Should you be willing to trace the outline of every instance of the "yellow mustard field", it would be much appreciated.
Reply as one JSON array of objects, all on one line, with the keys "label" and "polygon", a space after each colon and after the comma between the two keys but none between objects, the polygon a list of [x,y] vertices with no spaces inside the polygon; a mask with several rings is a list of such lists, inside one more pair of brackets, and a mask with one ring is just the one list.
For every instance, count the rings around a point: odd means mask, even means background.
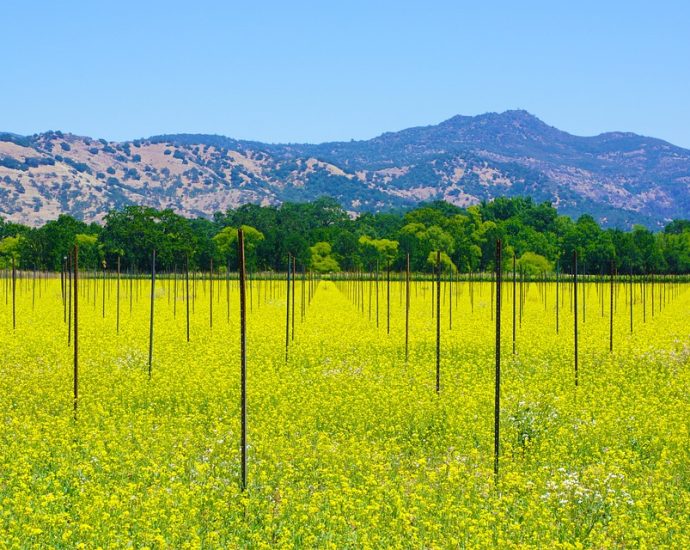
[{"label": "yellow mustard field", "polygon": [[122,280],[120,295],[120,332],[116,332],[116,280],[80,280],[78,413],[73,417],[73,358],[59,278],[18,281],[14,330],[10,284],[1,279],[0,301],[0,548],[690,548],[690,293],[688,284],[656,285],[653,315],[650,287],[633,286],[633,330],[630,326],[630,287],[624,282],[615,286],[614,351],[609,351],[609,286],[593,282],[579,285],[579,386],[574,384],[572,286],[560,283],[558,334],[555,330],[555,283],[525,285],[517,299],[516,354],[512,352],[512,282],[503,286],[500,473],[493,472],[495,329],[491,283],[444,283],[441,301],[440,393],[436,392],[436,322],[431,283],[412,282],[410,295],[409,360],[405,360],[405,285],[395,281],[390,288],[390,334],[387,329],[388,294],[385,282],[379,283],[377,328],[375,284],[324,280],[304,289],[296,283],[294,334],[285,363],[286,282],[255,280],[249,293],[247,348],[248,486],[243,493],[240,483],[240,379],[239,294],[236,281],[214,283],[212,328],[209,281],[196,281],[187,343],[183,285],[160,279],[156,288],[152,372],[148,379],[149,282]]}]

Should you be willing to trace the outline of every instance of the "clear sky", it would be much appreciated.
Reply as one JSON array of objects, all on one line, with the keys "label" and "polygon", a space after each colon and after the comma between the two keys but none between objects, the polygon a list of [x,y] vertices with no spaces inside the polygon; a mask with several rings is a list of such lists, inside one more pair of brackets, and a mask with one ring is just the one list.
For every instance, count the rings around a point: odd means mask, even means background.
[{"label": "clear sky", "polygon": [[129,0],[109,1],[1,0],[2,68],[0,72],[0,130],[26,134],[52,129],[117,140],[180,132],[212,133],[271,142],[313,142],[370,138],[385,131],[440,122],[454,115],[524,108],[552,125],[575,134],[589,135],[612,130],[635,131],[690,148],[690,2],[676,1],[432,1],[185,1]]}]

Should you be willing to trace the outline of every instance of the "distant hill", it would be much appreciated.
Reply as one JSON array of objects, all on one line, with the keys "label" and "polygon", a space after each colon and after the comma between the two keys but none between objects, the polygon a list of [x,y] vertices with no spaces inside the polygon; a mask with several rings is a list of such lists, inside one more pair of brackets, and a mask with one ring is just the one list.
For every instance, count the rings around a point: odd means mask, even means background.
[{"label": "distant hill", "polygon": [[334,196],[351,213],[409,206],[422,201],[444,199],[462,207],[499,196],[532,196],[536,201],[549,200],[564,214],[590,213],[603,225],[625,227],[637,222],[658,228],[674,217],[690,218],[690,151],[660,140],[629,133],[613,132],[591,137],[578,137],[549,126],[524,110],[474,116],[456,116],[439,124],[387,133],[369,140],[315,144],[268,144],[200,134],[166,135],[119,143],[55,132],[26,136],[0,132],[0,215],[10,220],[36,225],[66,212],[88,221],[101,219],[107,210],[132,203],[171,208],[184,215],[203,216],[248,202],[267,204],[310,200],[322,195]]}]

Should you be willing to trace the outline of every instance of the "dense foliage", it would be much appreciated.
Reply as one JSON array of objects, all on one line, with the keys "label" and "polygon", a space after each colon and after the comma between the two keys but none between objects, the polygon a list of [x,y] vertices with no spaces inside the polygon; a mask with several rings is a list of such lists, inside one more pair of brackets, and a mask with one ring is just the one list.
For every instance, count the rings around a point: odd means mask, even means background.
[{"label": "dense foliage", "polygon": [[625,272],[690,273],[690,221],[678,220],[669,223],[663,232],[654,233],[639,225],[628,232],[616,229],[602,229],[591,215],[583,215],[575,221],[558,213],[549,203],[538,204],[528,198],[500,198],[464,209],[440,201],[426,204],[405,212],[365,213],[353,220],[334,199],[322,198],[310,203],[285,203],[278,207],[247,204],[236,209],[216,213],[211,220],[203,218],[187,219],[169,210],[132,206],[106,214],[103,225],[85,223],[65,214],[37,229],[0,221],[0,262],[7,267],[13,255],[21,268],[59,270],[64,257],[74,242],[81,241],[83,267],[113,267],[119,255],[123,269],[144,270],[149,268],[152,248],[156,248],[159,265],[165,269],[181,268],[188,260],[191,268],[209,269],[212,259],[216,266],[236,266],[236,253],[232,241],[233,229],[242,226],[251,231],[249,260],[251,269],[284,271],[288,254],[295,255],[298,265],[325,271],[384,268],[389,262],[393,269],[402,269],[407,252],[411,257],[411,268],[416,271],[431,270],[436,251],[442,251],[445,264],[462,272],[484,270],[492,268],[494,242],[500,237],[506,243],[508,254],[514,252],[527,272],[570,271],[573,250],[578,250],[581,270],[591,273],[608,273],[612,263],[617,270]]}]

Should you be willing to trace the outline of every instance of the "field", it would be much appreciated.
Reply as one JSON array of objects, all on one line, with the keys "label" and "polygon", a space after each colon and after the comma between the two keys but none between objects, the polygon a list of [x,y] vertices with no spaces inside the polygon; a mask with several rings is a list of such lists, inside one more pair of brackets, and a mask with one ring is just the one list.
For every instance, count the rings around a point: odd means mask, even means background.
[{"label": "field", "polygon": [[12,298],[7,280],[0,281],[0,548],[82,548],[317,547],[344,548],[681,548],[690,546],[690,285],[656,283],[652,313],[652,288],[635,283],[632,334],[630,322],[630,288],[625,280],[615,286],[614,349],[609,351],[609,285],[592,282],[579,285],[579,373],[575,388],[572,286],[562,281],[559,287],[559,329],[556,333],[555,283],[529,283],[518,290],[515,355],[512,351],[512,281],[503,286],[500,474],[494,477],[494,383],[495,339],[491,282],[444,283],[441,304],[440,392],[436,392],[436,323],[431,282],[411,283],[409,360],[405,360],[405,287],[393,281],[390,291],[390,334],[387,329],[387,288],[379,283],[377,328],[375,287],[370,283],[328,280],[296,286],[294,332],[285,361],[286,300],[285,281],[253,281],[250,296],[247,343],[248,484],[245,492],[240,486],[240,350],[237,282],[216,281],[212,298],[208,281],[192,282],[196,297],[190,305],[190,342],[186,338],[184,286],[161,278],[156,287],[153,361],[148,375],[149,314],[148,281],[122,279],[120,295],[120,331],[116,332],[116,281],[98,279],[80,280],[78,413],[73,415],[73,361],[59,277],[33,281],[27,273],[17,286],[16,329],[12,329]]}]

